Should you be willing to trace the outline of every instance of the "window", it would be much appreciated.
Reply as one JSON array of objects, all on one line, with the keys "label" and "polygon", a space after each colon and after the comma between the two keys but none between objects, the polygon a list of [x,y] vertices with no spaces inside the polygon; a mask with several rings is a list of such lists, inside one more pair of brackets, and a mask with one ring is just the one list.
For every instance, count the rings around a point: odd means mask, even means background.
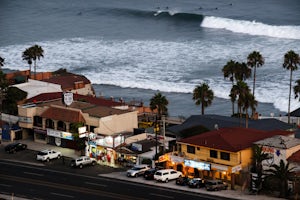
[{"label": "window", "polygon": [[38,116],[34,116],[34,124],[33,125],[38,127],[42,127],[42,118]]},{"label": "window", "polygon": [[226,152],[221,152],[221,159],[224,160],[228,160],[229,162],[230,158],[230,154]]},{"label": "window", "polygon": [[195,154],[195,147],[193,146],[187,145],[187,152],[190,153]]},{"label": "window", "polygon": [[53,120],[49,119],[46,119],[46,128],[50,128],[54,129],[54,124]]},{"label": "window", "polygon": [[218,152],[214,150],[210,150],[210,157],[214,158],[218,158],[217,153]]},{"label": "window", "polygon": [[58,121],[57,126],[57,130],[67,131],[66,130],[66,124],[64,122],[60,121]]}]

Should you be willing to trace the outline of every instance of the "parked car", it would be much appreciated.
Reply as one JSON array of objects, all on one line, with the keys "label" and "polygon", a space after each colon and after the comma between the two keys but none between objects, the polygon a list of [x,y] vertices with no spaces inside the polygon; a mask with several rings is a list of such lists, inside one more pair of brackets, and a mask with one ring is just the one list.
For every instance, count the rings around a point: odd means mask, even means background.
[{"label": "parked car", "polygon": [[21,142],[15,142],[17,143],[13,143],[9,144],[4,148],[7,153],[15,153],[15,152],[27,149],[27,145],[25,144],[19,143]]},{"label": "parked car", "polygon": [[136,165],[131,168],[132,169],[127,170],[127,173],[126,173],[128,177],[139,177],[137,176],[143,175],[146,170],[150,169],[150,167],[149,166],[145,164],[140,164],[142,165]]},{"label": "parked car", "polygon": [[159,169],[155,168],[151,168],[145,171],[143,176],[144,176],[145,179],[149,180],[153,180],[154,178],[154,176],[155,172]]},{"label": "parked car", "polygon": [[189,180],[188,185],[189,187],[194,188],[198,188],[205,187],[205,180],[201,178],[193,178]]},{"label": "parked car", "polygon": [[39,152],[38,152],[37,156],[37,160],[46,161],[48,162],[53,159],[60,159],[62,155],[62,153],[58,151],[52,150],[43,150]]},{"label": "parked car", "polygon": [[222,181],[223,180],[207,180],[205,184],[205,186],[208,191],[212,191],[227,190],[228,186],[228,184],[227,183]]},{"label": "parked car", "polygon": [[157,181],[164,182],[168,182],[168,181],[176,179],[182,176],[182,172],[176,171],[172,169],[161,169],[163,170],[158,170],[154,175],[154,179]]},{"label": "parked car", "polygon": [[72,167],[76,167],[83,168],[84,166],[91,165],[93,166],[96,165],[96,159],[86,156],[80,156],[80,157],[72,159],[70,163],[71,168]]},{"label": "parked car", "polygon": [[191,178],[185,177],[180,177],[176,179],[176,185],[180,185],[184,186],[188,185],[188,183],[190,179]]}]

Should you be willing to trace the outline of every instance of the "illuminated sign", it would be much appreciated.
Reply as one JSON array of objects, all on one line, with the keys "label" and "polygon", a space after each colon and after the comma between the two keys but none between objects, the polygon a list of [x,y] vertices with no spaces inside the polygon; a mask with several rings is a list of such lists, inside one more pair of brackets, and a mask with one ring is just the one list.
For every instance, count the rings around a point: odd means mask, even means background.
[{"label": "illuminated sign", "polygon": [[209,163],[200,162],[192,160],[184,160],[184,165],[187,166],[194,168],[196,168],[202,170],[208,170],[209,170],[209,172],[211,167]]},{"label": "illuminated sign", "polygon": [[66,132],[62,132],[61,135],[63,139],[73,140],[73,136],[72,133]]}]

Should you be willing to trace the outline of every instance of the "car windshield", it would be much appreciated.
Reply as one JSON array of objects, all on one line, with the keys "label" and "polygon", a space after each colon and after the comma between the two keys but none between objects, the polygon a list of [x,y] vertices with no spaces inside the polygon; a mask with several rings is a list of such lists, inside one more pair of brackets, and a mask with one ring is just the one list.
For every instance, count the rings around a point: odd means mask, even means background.
[{"label": "car windshield", "polygon": [[47,155],[47,153],[45,152],[39,152],[38,155]]},{"label": "car windshield", "polygon": [[140,170],[144,168],[141,167],[133,167],[132,170]]},{"label": "car windshield", "polygon": [[155,176],[156,175],[161,176],[163,174],[160,172],[156,172]]},{"label": "car windshield", "polygon": [[207,185],[216,185],[216,182],[207,182]]}]

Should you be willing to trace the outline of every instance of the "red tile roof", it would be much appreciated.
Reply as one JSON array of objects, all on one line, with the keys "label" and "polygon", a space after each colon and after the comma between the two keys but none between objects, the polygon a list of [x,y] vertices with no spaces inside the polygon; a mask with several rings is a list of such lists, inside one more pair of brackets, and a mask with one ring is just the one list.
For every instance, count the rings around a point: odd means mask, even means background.
[{"label": "red tile roof", "polygon": [[[121,106],[122,104],[121,102],[117,102],[110,99],[99,98],[91,96],[87,96],[78,94],[73,94],[73,99],[76,101],[82,101],[90,103],[95,105],[112,107],[115,106]],[[60,99],[62,98],[62,92],[55,92],[53,93],[43,93],[26,100],[26,103],[36,103],[43,102]]]},{"label": "red tile roof", "polygon": [[81,81],[85,84],[90,84],[90,82],[85,76],[81,75],[74,74],[70,73],[66,73],[63,75],[59,75],[53,76],[47,79],[43,79],[42,81],[52,83],[61,85],[62,89],[65,90],[72,89],[74,88],[74,84],[75,82],[79,82]]},{"label": "red tile roof", "polygon": [[199,146],[204,146],[210,148],[228,151],[233,152],[237,152],[244,149],[251,147],[254,142],[276,135],[290,135],[294,132],[277,130],[273,131],[265,131],[247,128],[235,127],[230,128],[221,128],[221,129],[203,133],[190,137],[179,140],[179,143],[184,143]]},{"label": "red tile roof", "polygon": [[291,155],[291,156],[287,158],[287,161],[290,162],[300,163],[300,150],[298,151],[297,151]]},{"label": "red tile roof", "polygon": [[85,123],[85,120],[81,112],[73,109],[56,107],[49,107],[48,109],[41,114],[41,117],[50,119],[55,120],[61,121],[68,122],[72,123],[81,122]]}]

